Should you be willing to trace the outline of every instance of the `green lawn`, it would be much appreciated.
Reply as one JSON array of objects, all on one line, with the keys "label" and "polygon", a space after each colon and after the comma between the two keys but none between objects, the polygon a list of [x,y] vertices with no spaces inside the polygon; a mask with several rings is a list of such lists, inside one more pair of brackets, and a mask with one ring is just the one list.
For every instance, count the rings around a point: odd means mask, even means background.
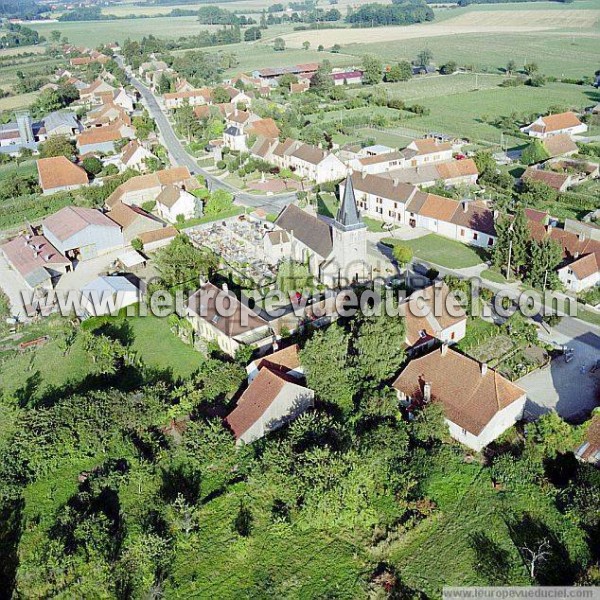
[{"label": "green lawn", "polygon": [[504,275],[496,270],[486,269],[481,274],[481,278],[492,282],[499,283],[506,283],[507,281]]},{"label": "green lawn", "polygon": [[455,346],[460,350],[468,354],[468,350],[473,347],[477,346],[484,340],[493,335],[497,332],[498,328],[495,324],[478,317],[473,317],[468,319],[466,330],[466,336]]},{"label": "green lawn", "polygon": [[482,251],[453,240],[445,238],[436,234],[429,234],[413,240],[398,240],[394,238],[384,238],[382,242],[391,246],[399,244],[407,246],[411,248],[416,258],[447,268],[454,269],[461,269],[479,265],[483,260],[481,253]]},{"label": "green lawn", "polygon": [[336,196],[332,193],[321,192],[318,196],[317,212],[322,215],[327,217],[334,218],[337,212],[338,208],[338,201]]}]

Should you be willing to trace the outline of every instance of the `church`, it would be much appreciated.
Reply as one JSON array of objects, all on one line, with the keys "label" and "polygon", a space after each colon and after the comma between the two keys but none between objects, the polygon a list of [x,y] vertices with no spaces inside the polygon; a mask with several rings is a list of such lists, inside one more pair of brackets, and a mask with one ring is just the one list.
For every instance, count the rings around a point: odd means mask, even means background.
[{"label": "church", "polygon": [[326,219],[309,213],[293,205],[287,206],[279,215],[275,222],[275,229],[267,234],[264,239],[264,249],[267,260],[274,264],[281,260],[290,259],[307,265],[312,275],[321,282],[329,287],[342,288],[355,282],[369,280],[372,276],[367,257],[367,228],[359,213],[350,176],[346,180],[343,197],[335,219]]}]

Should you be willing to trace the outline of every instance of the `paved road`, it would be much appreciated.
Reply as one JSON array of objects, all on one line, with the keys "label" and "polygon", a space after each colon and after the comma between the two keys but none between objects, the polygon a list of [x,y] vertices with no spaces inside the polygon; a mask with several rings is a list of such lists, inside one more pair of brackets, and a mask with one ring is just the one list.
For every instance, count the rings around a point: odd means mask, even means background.
[{"label": "paved road", "polygon": [[129,79],[132,85],[139,91],[152,118],[156,121],[162,140],[168,151],[173,162],[179,166],[186,166],[192,174],[200,174],[205,177],[211,190],[218,189],[223,189],[234,194],[236,201],[240,204],[253,208],[262,208],[267,211],[277,213],[286,206],[297,199],[296,192],[272,196],[248,194],[221,180],[205,170],[199,167],[194,157],[189,154],[179,140],[165,114],[159,105],[155,96],[148,88],[137,79],[130,75]]}]

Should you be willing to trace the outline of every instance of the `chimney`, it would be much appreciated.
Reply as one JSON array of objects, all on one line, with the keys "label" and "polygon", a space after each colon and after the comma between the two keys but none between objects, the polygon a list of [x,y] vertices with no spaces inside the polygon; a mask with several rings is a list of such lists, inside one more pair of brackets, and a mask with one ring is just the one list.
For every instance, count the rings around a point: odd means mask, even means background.
[{"label": "chimney", "polygon": [[227,283],[223,283],[222,285],[222,289],[224,292],[228,292],[228,287]]},{"label": "chimney", "polygon": [[431,400],[431,383],[427,381],[424,385],[423,392],[423,398],[425,403],[429,403]]},{"label": "chimney", "polygon": [[362,179],[365,179],[367,175],[367,172],[366,171],[362,171],[361,176],[362,174]]},{"label": "chimney", "polygon": [[546,226],[546,230],[548,234],[551,234],[553,227],[551,224],[549,224]]},{"label": "chimney", "polygon": [[394,187],[397,187],[399,184],[400,180],[398,178],[394,178],[396,179],[393,179],[393,183]]},{"label": "chimney", "polygon": [[576,260],[578,259],[580,254],[579,251],[576,251],[574,254],[574,259]]},{"label": "chimney", "polygon": [[486,362],[482,362],[484,363],[481,363],[481,373],[482,377],[486,375],[488,370],[488,366]]},{"label": "chimney", "polygon": [[582,231],[580,231],[577,235],[579,241],[584,241],[585,239],[585,233]]},{"label": "chimney", "polygon": [[441,356],[443,357],[447,355],[448,348],[448,344],[446,343],[442,343],[441,348]]},{"label": "chimney", "polygon": [[468,212],[468,203],[465,199],[462,203],[463,211],[464,213]]},{"label": "chimney", "polygon": [[273,352],[276,352],[278,350],[279,346],[276,337],[273,342],[272,347]]},{"label": "chimney", "polygon": [[493,213],[493,220],[496,221],[498,220],[500,214],[498,210],[494,210]]}]

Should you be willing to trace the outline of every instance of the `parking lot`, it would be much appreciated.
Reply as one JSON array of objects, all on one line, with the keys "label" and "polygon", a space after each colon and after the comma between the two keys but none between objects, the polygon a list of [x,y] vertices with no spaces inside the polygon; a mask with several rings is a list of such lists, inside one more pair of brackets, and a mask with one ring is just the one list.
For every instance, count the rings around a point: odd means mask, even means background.
[{"label": "parking lot", "polygon": [[529,417],[536,417],[554,408],[563,418],[576,422],[583,421],[595,407],[600,406],[600,368],[593,372],[593,367],[600,358],[600,337],[584,324],[573,319],[565,319],[558,327],[553,329],[548,341],[566,345],[574,350],[573,359],[567,363],[562,356],[556,358],[545,368],[536,371],[519,380],[517,384],[526,390],[528,398],[525,411]]}]

